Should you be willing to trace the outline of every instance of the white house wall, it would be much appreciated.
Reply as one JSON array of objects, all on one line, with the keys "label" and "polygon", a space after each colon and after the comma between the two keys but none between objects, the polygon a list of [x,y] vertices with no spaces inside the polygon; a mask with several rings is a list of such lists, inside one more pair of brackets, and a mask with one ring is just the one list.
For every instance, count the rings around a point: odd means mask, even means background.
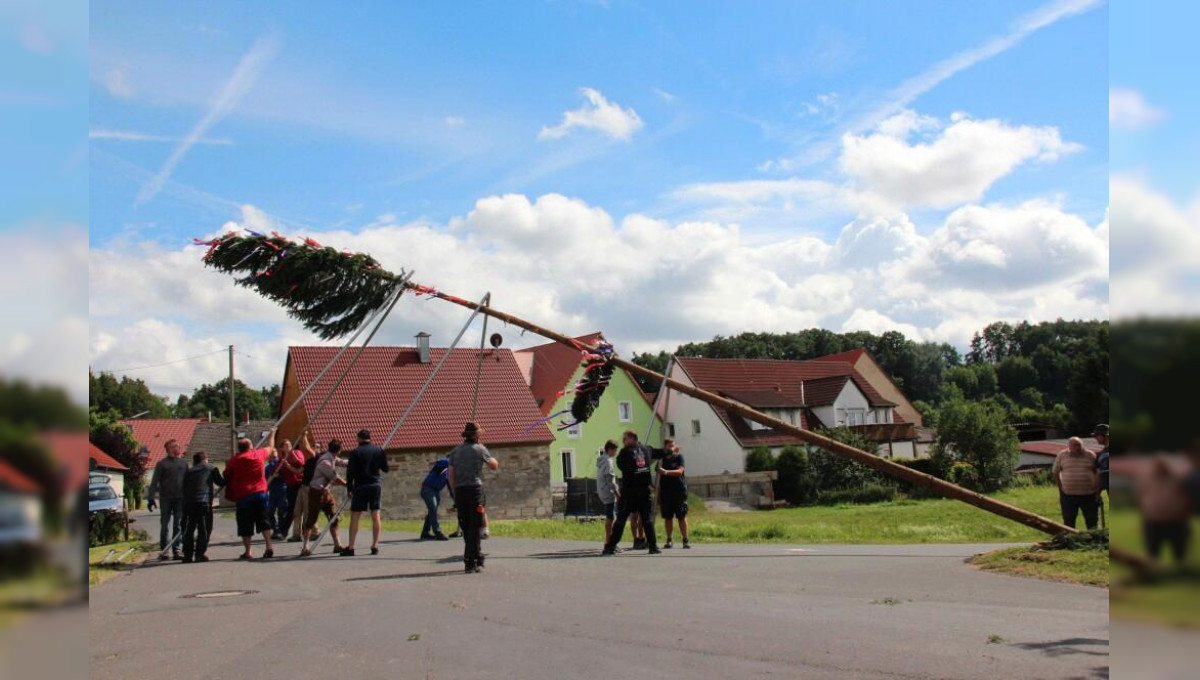
[{"label": "white house wall", "polygon": [[[667,397],[665,422],[675,425],[675,441],[681,448],[687,464],[687,475],[719,475],[727,472],[739,473],[745,470],[745,452],[710,405],[687,395],[672,391]],[[679,364],[674,364],[669,377],[691,386],[695,386]],[[701,435],[693,435],[692,420],[698,420],[701,425]]]}]

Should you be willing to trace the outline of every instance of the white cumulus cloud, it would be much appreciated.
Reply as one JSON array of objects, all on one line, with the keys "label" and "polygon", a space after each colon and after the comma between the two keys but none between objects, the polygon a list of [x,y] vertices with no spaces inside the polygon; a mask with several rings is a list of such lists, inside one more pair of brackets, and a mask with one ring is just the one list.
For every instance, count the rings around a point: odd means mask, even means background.
[{"label": "white cumulus cloud", "polygon": [[1109,123],[1111,127],[1124,130],[1133,130],[1148,127],[1162,120],[1166,114],[1163,110],[1150,104],[1139,90],[1128,88],[1122,88],[1114,87],[1109,90]]}]

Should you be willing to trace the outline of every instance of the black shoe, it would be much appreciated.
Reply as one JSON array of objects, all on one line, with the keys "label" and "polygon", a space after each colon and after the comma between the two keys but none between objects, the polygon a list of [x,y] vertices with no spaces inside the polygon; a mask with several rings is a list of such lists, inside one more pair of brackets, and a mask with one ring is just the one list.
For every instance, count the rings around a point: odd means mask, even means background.
[{"label": "black shoe", "polygon": [[691,547],[688,541],[685,539],[683,542],[683,546],[682,544],[683,549],[690,549]]},{"label": "black shoe", "polygon": [[370,550],[370,554],[373,556],[377,556],[379,553],[379,548],[377,547],[372,547]]},{"label": "black shoe", "polygon": [[643,540],[635,540],[632,549],[635,550],[642,550],[647,548],[647,543]]},{"label": "black shoe", "polygon": [[673,548],[673,543],[669,540],[664,543],[663,547],[662,545],[663,549],[669,549]]},{"label": "black shoe", "polygon": [[661,550],[657,548],[650,548],[647,553],[653,555],[657,554],[661,554]]},{"label": "black shoe", "polygon": [[274,557],[274,553],[273,549],[269,549],[264,552],[264,553],[262,557],[264,559],[270,559]]},{"label": "black shoe", "polygon": [[209,560],[208,556],[206,555],[200,555],[195,558],[195,562],[200,563],[208,562]]},{"label": "black shoe", "polygon": [[422,541],[433,540],[434,537],[430,535],[421,535],[418,540]]},{"label": "black shoe", "polygon": [[351,557],[355,556],[355,551],[351,548],[343,548],[338,554],[345,557]]},{"label": "black shoe", "polygon": [[616,552],[612,549],[606,548],[601,551],[601,556],[614,556]]},{"label": "black shoe", "polygon": [[439,534],[441,533],[434,535],[434,539],[438,541],[447,541],[451,539],[444,534]]},{"label": "black shoe", "polygon": [[296,542],[300,542],[304,539],[300,536],[296,535],[289,538],[288,538],[286,542],[292,543]]},{"label": "black shoe", "polygon": [[476,565],[471,562],[465,562],[465,573],[469,574],[476,573]]},{"label": "black shoe", "polygon": [[183,560],[183,555],[177,552],[172,554],[172,560],[179,561]]}]

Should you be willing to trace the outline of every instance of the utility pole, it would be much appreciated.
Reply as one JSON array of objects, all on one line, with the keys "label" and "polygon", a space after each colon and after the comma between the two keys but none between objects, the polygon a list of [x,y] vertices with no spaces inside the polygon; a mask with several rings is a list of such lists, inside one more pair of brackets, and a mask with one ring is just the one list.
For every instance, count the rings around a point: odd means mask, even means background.
[{"label": "utility pole", "polygon": [[230,457],[237,451],[237,432],[235,402],[235,398],[234,345],[228,345],[229,361],[228,396],[229,404],[230,424],[231,428],[230,433],[231,440]]}]

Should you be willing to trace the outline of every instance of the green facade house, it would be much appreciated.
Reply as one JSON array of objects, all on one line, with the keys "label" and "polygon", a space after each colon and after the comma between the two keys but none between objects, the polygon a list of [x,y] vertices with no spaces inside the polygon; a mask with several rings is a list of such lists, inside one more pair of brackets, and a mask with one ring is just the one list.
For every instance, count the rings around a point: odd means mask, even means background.
[{"label": "green facade house", "polygon": [[[570,422],[570,415],[555,417],[548,425],[556,439],[550,446],[550,481],[552,486],[563,486],[568,478],[595,478],[597,454],[609,438],[619,442],[625,430],[634,430],[644,439],[653,419],[651,442],[661,442],[661,420],[654,415],[652,402],[626,371],[619,369],[614,373],[598,407],[588,422],[566,430],[559,431],[560,422]],[[579,351],[558,343],[550,343],[516,352],[517,359],[541,411],[546,416],[569,408],[575,396],[570,390],[582,376],[582,357]],[[593,333],[575,339],[590,346],[603,334]]]}]

